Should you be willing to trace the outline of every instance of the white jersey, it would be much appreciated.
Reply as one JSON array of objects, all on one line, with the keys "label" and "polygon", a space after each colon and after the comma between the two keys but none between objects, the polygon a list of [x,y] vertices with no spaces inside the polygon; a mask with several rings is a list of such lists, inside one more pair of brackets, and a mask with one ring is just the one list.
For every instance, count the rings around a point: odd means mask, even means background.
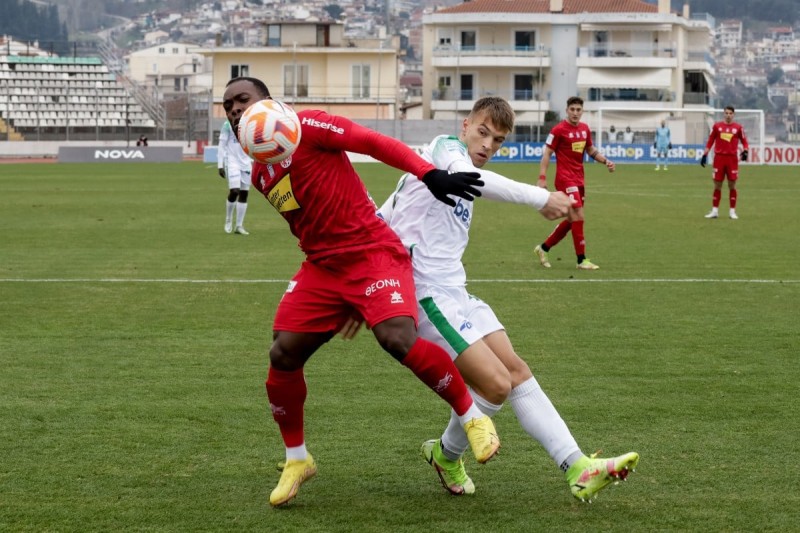
[{"label": "white jersey", "polygon": [[250,172],[252,167],[253,161],[243,150],[240,144],[236,138],[228,121],[225,121],[220,131],[217,158],[218,169],[226,168],[226,172],[230,169]]},{"label": "white jersey", "polygon": [[[399,236],[411,254],[416,284],[433,284],[443,286],[466,286],[466,276],[462,260],[468,241],[474,206],[474,202],[455,197],[456,207],[451,207],[437,200],[429,191],[424,183],[415,176],[408,174],[402,176],[395,191],[380,208],[379,213]],[[485,184],[482,190],[482,197],[495,200],[529,205],[538,210],[546,204],[550,194],[545,189],[510,180],[493,172],[475,168],[472,163],[465,144],[456,137],[443,135],[435,138],[423,151],[422,157],[439,168],[453,172],[479,172]]]}]

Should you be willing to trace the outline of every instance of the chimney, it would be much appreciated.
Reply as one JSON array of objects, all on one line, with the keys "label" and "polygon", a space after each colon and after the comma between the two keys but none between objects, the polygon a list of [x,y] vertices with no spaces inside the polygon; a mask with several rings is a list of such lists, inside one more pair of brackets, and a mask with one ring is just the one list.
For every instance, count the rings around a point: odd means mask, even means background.
[{"label": "chimney", "polygon": [[550,0],[550,12],[553,13],[559,13],[563,12],[563,0]]},{"label": "chimney", "polygon": [[670,0],[658,0],[658,13],[661,14],[669,14],[671,11],[671,4]]}]

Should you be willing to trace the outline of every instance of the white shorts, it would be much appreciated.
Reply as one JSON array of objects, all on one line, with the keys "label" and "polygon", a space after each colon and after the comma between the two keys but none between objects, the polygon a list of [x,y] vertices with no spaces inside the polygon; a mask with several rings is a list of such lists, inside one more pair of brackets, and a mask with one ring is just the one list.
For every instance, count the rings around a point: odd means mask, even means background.
[{"label": "white shorts", "polygon": [[238,189],[244,191],[249,191],[251,183],[251,169],[243,170],[234,165],[226,165],[226,176],[228,181],[229,189]]},{"label": "white shorts", "polygon": [[478,298],[469,294],[464,287],[443,287],[432,285],[417,285],[417,294],[419,313],[419,335],[443,348],[454,359],[467,348],[490,333],[504,329],[490,306]]}]

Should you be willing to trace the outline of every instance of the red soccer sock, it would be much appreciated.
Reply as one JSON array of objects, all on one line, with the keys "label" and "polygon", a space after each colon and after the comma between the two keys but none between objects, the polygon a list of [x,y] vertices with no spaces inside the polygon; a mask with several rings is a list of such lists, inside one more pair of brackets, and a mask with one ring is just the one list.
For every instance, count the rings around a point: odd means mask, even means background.
[{"label": "red soccer sock", "polygon": [[714,190],[712,200],[712,205],[714,208],[718,208],[720,204],[721,198],[721,190],[715,189]]},{"label": "red soccer sock", "polygon": [[737,189],[733,189],[729,191],[730,209],[734,209],[736,208],[737,196]]},{"label": "red soccer sock", "polygon": [[286,447],[295,447],[304,444],[304,404],[307,394],[307,389],[302,369],[294,371],[281,371],[270,367],[266,384],[267,393],[273,418],[277,423]]},{"label": "red soccer sock", "polygon": [[414,345],[402,361],[403,365],[410,369],[416,376],[450,405],[459,416],[464,415],[473,403],[473,401],[461,376],[450,357],[442,348],[422,338],[418,338]]},{"label": "red soccer sock", "polygon": [[585,256],[585,247],[584,224],[583,220],[571,222],[571,228],[574,247],[577,256]]},{"label": "red soccer sock", "polygon": [[571,223],[566,220],[562,220],[556,227],[553,231],[547,238],[544,243],[548,250],[560,242],[566,235],[570,231]]}]

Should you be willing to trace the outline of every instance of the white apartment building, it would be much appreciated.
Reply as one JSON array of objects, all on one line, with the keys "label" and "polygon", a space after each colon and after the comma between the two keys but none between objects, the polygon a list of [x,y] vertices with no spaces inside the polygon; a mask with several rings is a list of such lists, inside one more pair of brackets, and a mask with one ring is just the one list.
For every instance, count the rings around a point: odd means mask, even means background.
[{"label": "white apartment building", "polygon": [[129,69],[129,77],[139,84],[162,94],[207,92],[211,87],[210,61],[203,55],[197,52],[197,46],[178,42],[166,42],[134,52],[126,56]]},{"label": "white apartment building", "polygon": [[[543,123],[546,111],[564,112],[568,96],[578,95],[584,98],[588,121],[600,107],[624,110],[653,108],[712,107],[715,91],[713,84],[715,69],[711,51],[714,40],[713,19],[707,16],[690,19],[688,5],[680,14],[670,12],[670,0],[659,0],[657,5],[635,0],[474,0],[426,14],[423,19],[423,118],[446,119],[465,116],[477,98],[490,94],[503,96],[510,101],[517,115],[518,134],[531,125]],[[639,119],[653,129],[656,121],[642,112],[631,116],[631,123]]]}]

